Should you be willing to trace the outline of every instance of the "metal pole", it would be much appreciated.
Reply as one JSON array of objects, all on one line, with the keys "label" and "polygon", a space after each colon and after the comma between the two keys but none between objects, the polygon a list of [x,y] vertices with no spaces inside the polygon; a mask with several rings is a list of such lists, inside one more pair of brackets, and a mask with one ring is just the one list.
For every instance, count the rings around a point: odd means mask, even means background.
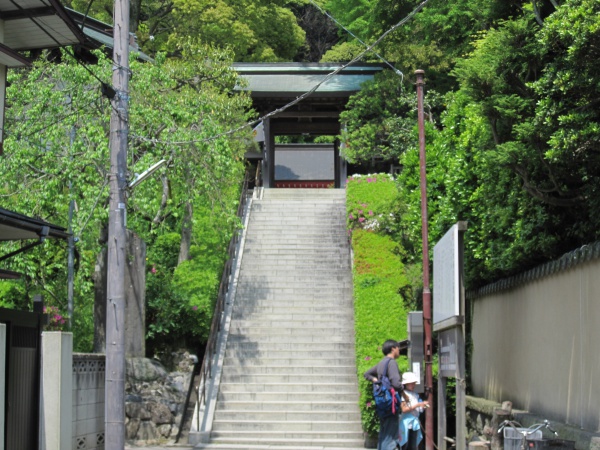
[{"label": "metal pole", "polygon": [[430,404],[430,408],[426,409],[426,450],[433,450],[434,446],[433,435],[433,413],[434,399],[432,393],[433,388],[432,365],[432,316],[429,265],[428,234],[428,223],[427,200],[425,142],[423,93],[424,79],[424,70],[416,70],[416,74],[418,123],[419,139],[421,206],[422,226],[423,292],[423,312],[425,348],[425,388],[427,398]]},{"label": "metal pole", "polygon": [[105,427],[105,450],[123,450],[125,445],[125,314],[126,229],[126,202],[125,191],[127,187],[127,164],[129,81],[129,0],[114,0],[114,41],[112,86],[116,94],[111,101],[112,109],[110,124],[110,161],[111,165],[109,182],[110,190],[107,271],[106,342]]},{"label": "metal pole", "polygon": [[[74,247],[75,239],[73,235],[72,223],[74,210],[74,202],[72,190],[72,182],[70,178],[68,183],[70,199],[68,213],[68,266],[68,277],[67,284],[68,290],[67,295],[68,317],[68,326],[69,330],[73,330],[74,298]],[[75,132],[76,134],[75,126],[72,126],[70,134],[70,151],[72,150],[75,138]],[[71,102],[70,97],[68,102]]]}]

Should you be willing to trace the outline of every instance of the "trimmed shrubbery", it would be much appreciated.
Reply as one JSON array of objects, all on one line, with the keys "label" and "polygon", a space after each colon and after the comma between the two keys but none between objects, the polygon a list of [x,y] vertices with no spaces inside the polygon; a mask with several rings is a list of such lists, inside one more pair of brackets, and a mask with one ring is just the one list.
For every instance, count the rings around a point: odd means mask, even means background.
[{"label": "trimmed shrubbery", "polygon": [[[378,420],[372,400],[372,385],[361,376],[364,372],[382,358],[381,345],[387,339],[403,340],[407,337],[407,313],[413,303],[413,288],[410,275],[412,268],[403,263],[405,251],[394,233],[393,220],[399,209],[398,192],[392,178],[384,174],[363,176],[353,176],[348,179],[347,195],[348,228],[354,254],[353,261],[353,273],[357,369],[360,388],[360,404],[363,428],[368,434],[375,435],[378,429]],[[398,361],[402,371],[407,369],[407,359],[403,357]]]}]

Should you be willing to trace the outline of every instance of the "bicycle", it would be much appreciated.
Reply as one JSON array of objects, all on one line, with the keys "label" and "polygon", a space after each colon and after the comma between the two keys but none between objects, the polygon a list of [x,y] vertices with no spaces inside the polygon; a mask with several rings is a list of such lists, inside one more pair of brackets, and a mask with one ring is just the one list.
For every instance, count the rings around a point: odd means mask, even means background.
[{"label": "bicycle", "polygon": [[[527,428],[523,428],[517,421],[504,420],[500,425],[498,429],[498,433],[502,432],[508,425],[519,434],[522,435],[520,448],[517,450],[528,450],[527,440],[542,440],[542,434],[540,430],[544,428],[550,430],[556,437],[558,434],[551,426],[548,420],[545,420],[541,423],[535,424]],[[505,443],[504,450],[509,450],[506,446],[506,441],[507,437],[505,432]]]}]

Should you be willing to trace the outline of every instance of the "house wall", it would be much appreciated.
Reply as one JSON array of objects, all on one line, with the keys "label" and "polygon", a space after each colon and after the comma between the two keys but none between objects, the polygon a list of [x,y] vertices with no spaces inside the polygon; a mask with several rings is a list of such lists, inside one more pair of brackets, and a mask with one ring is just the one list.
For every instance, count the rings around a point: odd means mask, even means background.
[{"label": "house wall", "polygon": [[471,382],[474,395],[499,402],[511,400],[515,408],[527,410],[551,420],[560,421],[593,432],[600,431],[600,359],[597,346],[600,342],[600,261],[597,256],[582,259],[580,254],[570,255],[568,263],[555,264],[556,270],[549,266],[530,272],[531,277],[521,276],[518,283],[509,283],[503,288],[470,297],[472,341]]},{"label": "house wall", "polygon": [[103,450],[105,438],[105,354],[73,354],[73,361],[72,383],[73,395],[73,449],[82,450]]}]

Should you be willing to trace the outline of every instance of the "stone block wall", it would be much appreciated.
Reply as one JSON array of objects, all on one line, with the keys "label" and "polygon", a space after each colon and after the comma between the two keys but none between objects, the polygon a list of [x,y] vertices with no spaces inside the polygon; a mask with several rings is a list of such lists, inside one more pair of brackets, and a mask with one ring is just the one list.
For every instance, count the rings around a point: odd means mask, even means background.
[{"label": "stone block wall", "polygon": [[105,354],[73,354],[73,450],[104,450],[105,432]]},{"label": "stone block wall", "polygon": [[184,405],[193,369],[193,364],[188,352],[181,352],[176,363],[174,372],[168,372],[161,363],[153,359],[143,358],[127,358],[126,396],[126,437],[129,444],[141,446],[147,445],[170,444],[175,442],[182,421]]}]

